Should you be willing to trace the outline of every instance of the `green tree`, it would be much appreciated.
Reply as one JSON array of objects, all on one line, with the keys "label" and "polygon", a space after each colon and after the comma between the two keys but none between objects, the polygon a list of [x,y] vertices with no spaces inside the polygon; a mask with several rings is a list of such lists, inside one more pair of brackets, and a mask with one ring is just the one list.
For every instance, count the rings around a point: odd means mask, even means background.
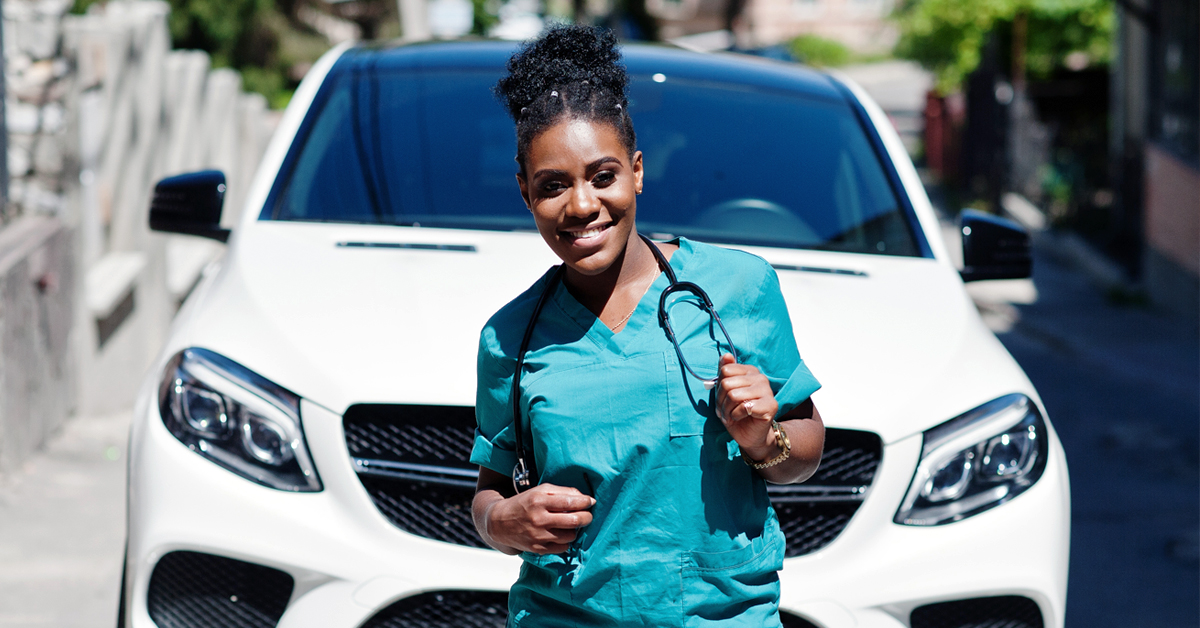
[{"label": "green tree", "polygon": [[[1010,43],[1016,41],[1024,60],[1023,66],[1033,77],[1044,77],[1063,65],[1070,54],[1091,64],[1104,64],[1110,60],[1115,22],[1111,0],[913,0],[898,10],[895,16],[902,31],[896,54],[915,60],[936,73],[939,92],[946,93],[957,90],[966,76],[979,65],[981,48],[989,34],[996,30]],[[1024,37],[1013,37],[1013,23],[1024,24]]]}]

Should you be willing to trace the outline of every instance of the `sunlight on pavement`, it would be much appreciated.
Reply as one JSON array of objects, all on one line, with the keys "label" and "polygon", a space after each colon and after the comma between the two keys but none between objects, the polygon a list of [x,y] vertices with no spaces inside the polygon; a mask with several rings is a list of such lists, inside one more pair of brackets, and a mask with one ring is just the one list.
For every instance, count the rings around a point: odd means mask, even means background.
[{"label": "sunlight on pavement", "polygon": [[115,623],[125,529],[125,456],[131,412],[125,411],[109,415],[74,417],[19,472],[0,478],[0,627],[51,626],[57,628],[111,627]]}]

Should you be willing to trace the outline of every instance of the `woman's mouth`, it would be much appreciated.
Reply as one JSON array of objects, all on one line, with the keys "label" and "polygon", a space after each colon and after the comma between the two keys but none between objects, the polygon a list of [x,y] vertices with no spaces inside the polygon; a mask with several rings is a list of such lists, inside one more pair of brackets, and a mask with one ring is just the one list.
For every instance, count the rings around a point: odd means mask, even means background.
[{"label": "woman's mouth", "polygon": [[562,231],[568,240],[575,244],[588,244],[599,239],[603,234],[611,225],[605,224],[578,231]]}]

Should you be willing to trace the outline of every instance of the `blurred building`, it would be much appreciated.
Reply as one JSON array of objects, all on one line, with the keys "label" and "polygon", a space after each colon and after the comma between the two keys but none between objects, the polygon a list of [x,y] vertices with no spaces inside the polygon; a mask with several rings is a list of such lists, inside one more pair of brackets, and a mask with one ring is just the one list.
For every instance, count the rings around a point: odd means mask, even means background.
[{"label": "blurred building", "polygon": [[659,21],[660,37],[667,39],[725,29],[731,25],[739,48],[757,48],[781,43],[803,34],[812,34],[838,41],[858,52],[885,52],[894,47],[899,32],[888,20],[895,4],[894,0],[646,0],[646,10]]},{"label": "blurred building", "polygon": [[1114,62],[1111,99],[1113,113],[1110,152],[1118,206],[1125,229],[1140,236],[1140,270],[1142,282],[1154,302],[1196,317],[1200,306],[1200,113],[1200,4],[1195,0],[1119,0],[1117,54]]}]

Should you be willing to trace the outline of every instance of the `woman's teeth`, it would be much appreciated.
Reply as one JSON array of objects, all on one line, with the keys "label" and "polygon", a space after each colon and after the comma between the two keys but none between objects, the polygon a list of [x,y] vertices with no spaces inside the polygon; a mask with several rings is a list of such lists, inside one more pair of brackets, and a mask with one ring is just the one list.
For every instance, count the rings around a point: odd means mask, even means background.
[{"label": "woman's teeth", "polygon": [[570,232],[569,235],[576,241],[595,237],[599,235],[604,231],[604,227],[597,227],[589,230],[577,232]]}]

